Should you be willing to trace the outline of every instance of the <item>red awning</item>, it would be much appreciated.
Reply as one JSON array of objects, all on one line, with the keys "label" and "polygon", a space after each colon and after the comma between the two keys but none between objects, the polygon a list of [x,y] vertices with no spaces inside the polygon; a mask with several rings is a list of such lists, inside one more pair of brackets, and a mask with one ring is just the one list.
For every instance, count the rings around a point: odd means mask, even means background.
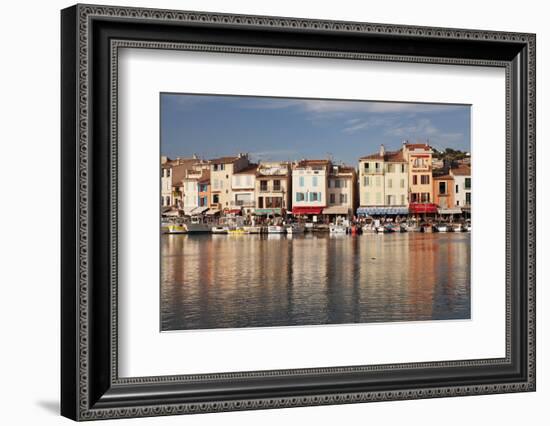
[{"label": "red awning", "polygon": [[437,213],[438,212],[438,208],[436,204],[432,203],[412,203],[410,204],[409,205],[409,211],[410,213],[419,214],[427,213],[428,214],[433,213]]},{"label": "red awning", "polygon": [[241,209],[228,209],[230,210],[226,210],[226,214],[241,214]]},{"label": "red awning", "polygon": [[292,210],[292,214],[295,215],[320,214],[321,214],[324,208],[325,207],[293,207]]}]

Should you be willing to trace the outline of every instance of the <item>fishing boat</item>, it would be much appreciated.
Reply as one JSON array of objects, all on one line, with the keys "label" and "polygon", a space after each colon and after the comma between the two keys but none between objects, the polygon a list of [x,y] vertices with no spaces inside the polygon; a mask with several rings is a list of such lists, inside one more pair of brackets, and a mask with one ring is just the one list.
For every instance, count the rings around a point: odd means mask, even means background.
[{"label": "fishing boat", "polygon": [[435,230],[436,228],[437,232],[447,232],[449,228],[448,225],[441,223],[435,225]]},{"label": "fishing boat", "polygon": [[262,233],[262,227],[260,226],[244,226],[243,228],[246,233],[251,234],[258,234]]},{"label": "fishing boat", "polygon": [[330,224],[329,227],[329,232],[332,234],[346,234],[347,232],[347,226],[346,226],[343,224]]},{"label": "fishing boat", "polygon": [[451,227],[452,232],[463,232],[465,230],[462,224],[460,223],[456,223],[458,224],[453,224]]},{"label": "fishing boat", "polygon": [[224,225],[216,225],[211,228],[211,232],[214,234],[227,234],[229,230],[229,227]]},{"label": "fishing boat", "polygon": [[184,223],[187,233],[210,233],[211,231],[211,226],[207,223],[204,222],[201,217],[197,216],[193,216],[195,217],[192,217],[190,222],[188,222]]},{"label": "fishing boat", "polygon": [[285,226],[281,225],[271,225],[269,226],[268,227],[268,233],[271,234],[283,234],[287,232],[287,230]]},{"label": "fishing boat", "polygon": [[289,225],[286,225],[286,232],[289,234],[300,234],[305,232],[305,226],[299,223],[293,223]]},{"label": "fishing boat", "polygon": [[178,223],[171,223],[167,225],[167,230],[164,232],[167,234],[183,234],[187,233],[187,229],[184,224]]}]

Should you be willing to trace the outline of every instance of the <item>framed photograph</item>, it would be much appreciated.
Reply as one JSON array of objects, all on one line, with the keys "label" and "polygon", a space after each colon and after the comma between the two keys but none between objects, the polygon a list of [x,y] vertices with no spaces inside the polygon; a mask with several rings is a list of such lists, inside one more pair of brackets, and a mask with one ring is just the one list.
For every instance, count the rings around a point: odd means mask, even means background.
[{"label": "framed photograph", "polygon": [[86,420],[535,391],[535,34],[84,5],[77,5],[61,11],[62,85],[62,371],[61,412],[73,420]]}]

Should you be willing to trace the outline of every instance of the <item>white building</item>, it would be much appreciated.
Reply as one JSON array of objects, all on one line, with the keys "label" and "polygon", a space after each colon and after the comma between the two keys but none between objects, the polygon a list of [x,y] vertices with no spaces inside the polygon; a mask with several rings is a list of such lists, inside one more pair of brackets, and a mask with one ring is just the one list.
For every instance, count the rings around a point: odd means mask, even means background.
[{"label": "white building", "polygon": [[248,155],[242,153],[237,156],[216,158],[210,161],[211,203],[210,201],[211,209],[226,211],[231,210],[231,204],[234,200],[232,189],[232,178],[233,174],[249,166],[249,162]]},{"label": "white building", "polygon": [[230,208],[233,213],[239,213],[248,214],[253,212],[255,205],[255,193],[257,164],[250,164],[245,168],[233,173],[232,178],[231,191],[232,189],[232,198]]},{"label": "white building", "polygon": [[320,215],[328,203],[327,197],[328,191],[328,177],[331,164],[329,160],[303,160],[294,164],[292,168],[292,204],[293,206],[292,211],[293,215]]},{"label": "white building", "polygon": [[165,208],[173,205],[172,186],[172,170],[170,162],[164,161],[161,166],[161,207]]},{"label": "white building", "polygon": [[449,174],[454,177],[454,201],[456,206],[469,208],[471,205],[471,168],[467,165],[460,165],[459,167],[450,169]]}]

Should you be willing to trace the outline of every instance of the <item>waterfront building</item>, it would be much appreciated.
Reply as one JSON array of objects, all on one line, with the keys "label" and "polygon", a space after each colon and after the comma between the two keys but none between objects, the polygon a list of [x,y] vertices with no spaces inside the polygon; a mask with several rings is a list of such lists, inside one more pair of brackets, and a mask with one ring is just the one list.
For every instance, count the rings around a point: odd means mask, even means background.
[{"label": "waterfront building", "polygon": [[256,169],[255,184],[255,208],[254,213],[257,215],[270,215],[268,216],[282,215],[290,208],[292,192],[291,189],[291,171],[289,162],[261,162]]},{"label": "waterfront building", "polygon": [[231,208],[231,203],[233,199],[232,186],[232,179],[233,173],[237,172],[249,166],[248,154],[241,153],[235,156],[222,157],[210,160],[210,165],[211,199],[210,203],[212,211],[229,211]]},{"label": "waterfront building", "polygon": [[161,208],[165,209],[173,206],[172,189],[172,169],[170,161],[164,161],[161,165]]},{"label": "waterfront building", "polygon": [[327,182],[328,191],[327,202],[327,206],[323,210],[322,214],[335,217],[342,216],[350,218],[354,213],[356,202],[356,186],[357,176],[355,168],[350,166],[333,164],[329,170]]},{"label": "waterfront building", "polygon": [[236,214],[250,214],[254,211],[255,203],[255,189],[256,173],[258,166],[257,164],[250,164],[246,167],[233,173],[231,186],[232,196],[229,213]]},{"label": "waterfront building", "polygon": [[450,169],[449,173],[454,179],[454,205],[460,207],[464,209],[469,209],[471,204],[471,169],[469,165],[464,164],[460,164],[458,167]]},{"label": "waterfront building", "polygon": [[432,148],[426,143],[410,144],[404,141],[403,153],[408,165],[409,191],[409,203],[433,203],[432,160]]},{"label": "waterfront building", "polygon": [[358,214],[365,215],[406,214],[409,200],[409,166],[405,154],[405,148],[395,151],[386,151],[383,144],[377,153],[359,158],[359,205]]},{"label": "waterfront building", "polygon": [[199,207],[210,207],[210,170],[208,169],[202,171],[201,177],[198,181],[198,187]]},{"label": "waterfront building", "polygon": [[433,176],[433,185],[434,203],[437,205],[441,212],[454,207],[454,177],[448,174],[438,176]]},{"label": "waterfront building", "polygon": [[293,163],[292,170],[292,215],[311,215],[316,216],[322,214],[323,209],[327,206],[328,178],[332,164],[329,160],[304,160]]}]

